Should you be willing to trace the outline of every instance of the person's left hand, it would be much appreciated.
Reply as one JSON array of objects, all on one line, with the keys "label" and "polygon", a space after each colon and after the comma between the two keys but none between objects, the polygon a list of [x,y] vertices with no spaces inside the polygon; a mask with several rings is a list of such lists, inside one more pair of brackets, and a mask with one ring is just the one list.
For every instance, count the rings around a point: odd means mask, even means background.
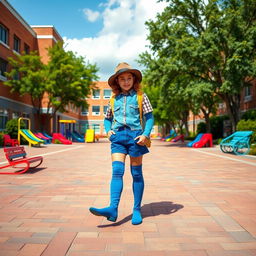
[{"label": "person's left hand", "polygon": [[137,144],[143,146],[145,145],[146,136],[142,135],[138,136],[133,140],[137,140],[138,138]]}]

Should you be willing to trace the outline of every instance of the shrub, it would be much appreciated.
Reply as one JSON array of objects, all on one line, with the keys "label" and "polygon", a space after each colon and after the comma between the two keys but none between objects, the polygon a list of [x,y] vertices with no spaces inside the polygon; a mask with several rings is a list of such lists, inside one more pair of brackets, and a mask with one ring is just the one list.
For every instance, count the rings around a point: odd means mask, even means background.
[{"label": "shrub", "polygon": [[[18,135],[18,119],[12,119],[8,121],[7,121],[6,125],[5,132],[10,135],[11,138],[16,139],[17,139]],[[20,123],[20,128],[23,129],[25,128],[25,124],[22,120]]]},{"label": "shrub", "polygon": [[200,122],[197,126],[197,134],[200,133],[206,133],[206,123],[204,122]]},{"label": "shrub", "polygon": [[3,137],[4,133],[2,132],[0,132],[0,147],[4,146],[3,145]]},{"label": "shrub", "polygon": [[256,120],[240,120],[237,125],[237,131],[252,131],[254,132],[252,136],[251,142],[256,142]]},{"label": "shrub", "polygon": [[249,153],[249,155],[256,155],[256,144],[255,144],[251,146]]},{"label": "shrub", "polygon": [[245,112],[241,117],[242,120],[256,120],[256,110],[249,110]]}]

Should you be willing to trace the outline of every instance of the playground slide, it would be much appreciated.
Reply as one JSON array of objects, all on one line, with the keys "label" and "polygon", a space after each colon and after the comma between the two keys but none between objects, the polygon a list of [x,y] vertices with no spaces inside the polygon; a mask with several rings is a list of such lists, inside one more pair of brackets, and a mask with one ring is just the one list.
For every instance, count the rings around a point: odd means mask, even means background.
[{"label": "playground slide", "polygon": [[203,133],[199,133],[194,140],[188,143],[187,144],[188,147],[192,147],[194,143],[198,142],[202,137],[203,135]]},{"label": "playground slide", "polygon": [[50,139],[51,139],[53,138],[46,133],[47,132],[42,132],[42,134],[46,137]]},{"label": "playground slide", "polygon": [[22,136],[23,137],[30,143],[34,145],[41,145],[39,144],[44,143],[44,141],[40,139],[35,136],[31,136],[30,132],[31,132],[30,130],[26,129],[22,129],[21,128],[20,133]]},{"label": "playground slide", "polygon": [[75,133],[73,132],[71,133],[72,137],[72,141],[79,142],[85,142],[84,138],[82,138]]},{"label": "playground slide", "polygon": [[210,133],[205,133],[199,141],[193,144],[194,149],[195,148],[208,147],[212,147],[213,145],[212,138],[212,134]]},{"label": "playground slide", "polygon": [[52,143],[51,142],[51,140],[43,135],[44,134],[38,133],[34,133],[34,135],[40,139],[44,140],[46,144]]},{"label": "playground slide", "polygon": [[180,140],[183,142],[184,142],[184,135],[182,134],[180,135],[179,135],[172,139],[171,142],[176,142]]},{"label": "playground slide", "polygon": [[73,131],[73,133],[77,135],[79,138],[84,139],[84,136],[83,136],[79,133],[77,131]]},{"label": "playground slide", "polygon": [[72,144],[72,141],[71,141],[67,139],[60,133],[53,133],[52,141],[54,144],[56,139],[57,140],[61,142],[63,144]]}]

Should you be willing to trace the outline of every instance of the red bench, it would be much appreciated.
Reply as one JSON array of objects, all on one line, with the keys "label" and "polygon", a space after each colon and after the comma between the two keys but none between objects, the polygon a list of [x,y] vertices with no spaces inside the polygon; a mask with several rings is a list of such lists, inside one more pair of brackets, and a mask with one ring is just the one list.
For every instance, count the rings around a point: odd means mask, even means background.
[{"label": "red bench", "polygon": [[[13,172],[0,172],[0,174],[10,174],[14,175],[24,173],[30,169],[36,168],[37,167],[42,163],[43,159],[43,157],[42,156],[32,157],[28,158],[26,153],[24,147],[12,147],[8,148],[4,148],[5,155],[7,160],[10,163],[4,166],[0,166],[0,169],[2,169],[10,167],[14,167],[19,169],[19,171]],[[30,164],[35,162],[40,162],[36,164],[37,165],[31,167]]]}]

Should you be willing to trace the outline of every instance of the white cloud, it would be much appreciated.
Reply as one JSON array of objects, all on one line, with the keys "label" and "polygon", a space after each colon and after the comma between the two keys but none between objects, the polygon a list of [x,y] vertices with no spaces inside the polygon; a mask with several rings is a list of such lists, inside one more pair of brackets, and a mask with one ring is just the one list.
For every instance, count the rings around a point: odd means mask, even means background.
[{"label": "white cloud", "polygon": [[147,35],[147,30],[144,22],[150,19],[154,19],[157,13],[162,11],[167,4],[162,2],[157,3],[157,0],[108,0],[104,7],[104,11],[100,14],[103,19],[103,27],[96,37],[79,39],[63,38],[67,45],[65,49],[75,51],[78,55],[83,56],[92,63],[96,63],[100,70],[98,74],[100,76],[100,80],[107,80],[110,75],[112,74],[115,67],[119,62],[126,61],[135,68],[139,68],[136,59],[138,59],[139,54],[146,50],[146,46],[148,43],[146,39]]},{"label": "white cloud", "polygon": [[92,11],[91,9],[85,8],[84,10],[83,8],[83,13],[84,13],[86,17],[90,22],[94,22],[99,18],[100,14],[98,11]]}]

